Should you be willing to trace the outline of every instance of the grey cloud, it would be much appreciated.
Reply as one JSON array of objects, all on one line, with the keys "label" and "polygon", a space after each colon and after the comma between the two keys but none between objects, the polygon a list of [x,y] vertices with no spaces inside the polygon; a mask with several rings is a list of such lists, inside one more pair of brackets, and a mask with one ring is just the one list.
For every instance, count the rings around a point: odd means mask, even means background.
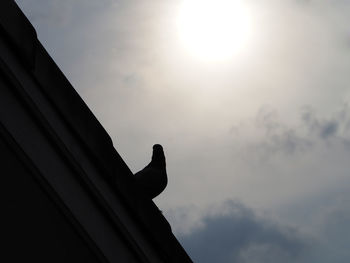
[{"label": "grey cloud", "polygon": [[279,225],[257,217],[253,211],[241,204],[232,201],[226,202],[226,213],[208,216],[202,220],[203,226],[195,229],[192,233],[180,237],[181,242],[192,257],[194,262],[203,263],[215,262],[219,263],[240,262],[289,262],[294,262],[301,257],[307,246],[307,242],[295,229],[288,227],[284,227]]},{"label": "grey cloud", "polygon": [[241,145],[241,151],[245,151],[251,156],[261,157],[265,159],[278,154],[283,154],[288,155],[312,151],[315,147],[325,145],[330,148],[335,145],[344,147],[348,150],[350,143],[350,113],[348,104],[345,104],[325,117],[320,117],[312,107],[306,106],[301,109],[298,122],[293,125],[281,119],[277,111],[267,106],[262,107],[257,114],[255,119],[248,123],[243,123],[234,126],[234,132],[232,136],[238,138],[244,138],[245,134],[254,134],[254,138],[247,139],[245,143]]},{"label": "grey cloud", "polygon": [[319,118],[312,108],[308,107],[304,107],[302,111],[301,118],[304,124],[309,131],[311,135],[315,136],[321,139],[327,139],[338,136],[344,138],[344,139],[348,137],[346,133],[348,129],[348,126],[350,121],[349,112],[349,108],[347,104],[344,104],[341,109],[333,113],[331,117],[327,118]]},{"label": "grey cloud", "polygon": [[277,111],[265,106],[261,108],[257,115],[255,123],[255,127],[260,130],[263,134],[262,142],[260,146],[264,152],[268,152],[273,153],[282,152],[287,154],[291,154],[300,151],[302,151],[312,146],[312,140],[299,134],[298,130],[296,128],[290,127],[285,123],[279,119]]},{"label": "grey cloud", "polygon": [[315,262],[319,263],[338,262],[349,262],[350,254],[348,247],[350,240],[350,230],[348,226],[350,218],[350,195],[348,189],[348,183],[343,183],[343,185],[331,190],[316,193],[306,198],[299,199],[293,204],[283,207],[284,212],[280,211],[283,220],[292,221],[311,234],[313,238],[304,254],[302,262]]},{"label": "grey cloud", "polygon": [[328,256],[330,261],[337,262],[347,262],[350,257],[350,253],[348,247],[350,240],[350,228],[348,227],[350,220],[350,211],[348,207],[340,207],[328,212],[327,216],[324,221],[324,239],[325,241],[323,250],[328,252]]},{"label": "grey cloud", "polygon": [[[210,263],[214,262],[221,263],[277,263],[281,262],[308,263],[348,262],[350,255],[348,248],[350,240],[350,232],[348,225],[350,218],[349,194],[346,187],[338,193],[320,193],[311,200],[304,200],[292,206],[285,207],[288,216],[295,217],[297,214],[300,218],[298,225],[294,223],[292,227],[288,225],[289,220],[280,218],[278,222],[260,217],[252,210],[241,203],[226,200],[224,207],[219,209],[220,213],[213,213],[207,212],[207,215],[198,220],[190,232],[176,234],[181,243],[196,263]],[[187,210],[186,215],[191,214],[191,211]]]}]

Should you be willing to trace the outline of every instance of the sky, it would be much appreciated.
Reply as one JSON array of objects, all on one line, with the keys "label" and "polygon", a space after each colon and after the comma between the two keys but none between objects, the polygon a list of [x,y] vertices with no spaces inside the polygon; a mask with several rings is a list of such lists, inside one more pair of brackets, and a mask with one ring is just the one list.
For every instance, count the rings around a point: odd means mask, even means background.
[{"label": "sky", "polygon": [[[350,174],[350,88],[350,0],[243,0],[233,9],[221,8],[227,1],[195,1],[186,19],[182,19],[184,8],[190,1],[176,0],[15,0],[37,30],[38,38],[110,135],[117,150],[134,173],[149,163],[153,143],[162,143],[166,154],[169,183],[167,189],[154,200],[172,226],[173,231],[195,263],[215,262],[219,263],[330,262],[338,263],[350,261],[350,227]],[[203,36],[190,40],[196,34],[192,31],[186,35],[184,30],[193,28],[200,31],[194,21],[205,26]],[[204,11],[209,12],[210,20],[197,16]],[[235,16],[234,23],[224,15],[222,10],[230,10],[228,17]]]}]

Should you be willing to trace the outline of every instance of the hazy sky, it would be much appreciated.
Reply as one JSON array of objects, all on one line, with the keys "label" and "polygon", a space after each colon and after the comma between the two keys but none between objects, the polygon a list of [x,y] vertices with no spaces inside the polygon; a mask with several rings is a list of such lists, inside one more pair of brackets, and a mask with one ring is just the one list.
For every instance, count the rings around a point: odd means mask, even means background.
[{"label": "hazy sky", "polygon": [[[179,27],[179,19],[184,1],[170,0],[16,0],[36,29],[39,39],[111,136],[116,148],[134,173],[150,161],[153,143],[161,143],[165,148],[169,181],[167,189],[155,201],[172,225],[175,233],[195,262],[240,263],[309,262],[349,262],[350,223],[350,107],[350,0],[252,0],[240,1],[243,9],[234,16],[243,13],[249,15],[249,35],[239,49],[215,59],[196,54],[203,47],[199,42],[189,49]],[[192,20],[197,21],[196,12],[204,9],[204,1],[196,1]],[[234,36],[232,44],[240,40],[238,31],[228,31],[223,35]],[[205,27],[210,28],[218,17],[213,15]],[[204,32],[220,32],[215,28]]]}]

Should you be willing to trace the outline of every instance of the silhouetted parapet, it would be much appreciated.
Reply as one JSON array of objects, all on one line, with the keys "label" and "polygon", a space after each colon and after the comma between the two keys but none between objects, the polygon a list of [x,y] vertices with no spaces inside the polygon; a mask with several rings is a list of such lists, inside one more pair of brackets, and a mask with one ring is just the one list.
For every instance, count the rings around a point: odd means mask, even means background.
[{"label": "silhouetted parapet", "polygon": [[11,262],[33,261],[39,262],[192,262],[172,233],[169,224],[152,201],[139,194],[134,184],[133,175],[115,149],[109,136],[73,88],[37,39],[35,31],[13,0],[1,0],[0,5],[0,152],[2,160],[1,176],[2,206],[2,217],[6,221],[1,227],[1,239],[4,251],[13,257]]}]

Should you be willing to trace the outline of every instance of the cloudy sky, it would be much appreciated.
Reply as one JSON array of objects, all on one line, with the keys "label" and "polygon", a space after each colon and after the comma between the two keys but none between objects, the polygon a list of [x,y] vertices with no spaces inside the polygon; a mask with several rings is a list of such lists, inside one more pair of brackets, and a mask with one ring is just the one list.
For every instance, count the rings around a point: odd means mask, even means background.
[{"label": "cloudy sky", "polygon": [[39,39],[111,136],[115,146],[134,173],[150,161],[152,144],[161,143],[165,148],[169,181],[168,189],[154,200],[171,224],[176,235],[195,262],[240,263],[309,262],[350,262],[350,220],[350,88],[350,0],[247,0],[238,1],[152,0],[16,0],[37,30]]}]

